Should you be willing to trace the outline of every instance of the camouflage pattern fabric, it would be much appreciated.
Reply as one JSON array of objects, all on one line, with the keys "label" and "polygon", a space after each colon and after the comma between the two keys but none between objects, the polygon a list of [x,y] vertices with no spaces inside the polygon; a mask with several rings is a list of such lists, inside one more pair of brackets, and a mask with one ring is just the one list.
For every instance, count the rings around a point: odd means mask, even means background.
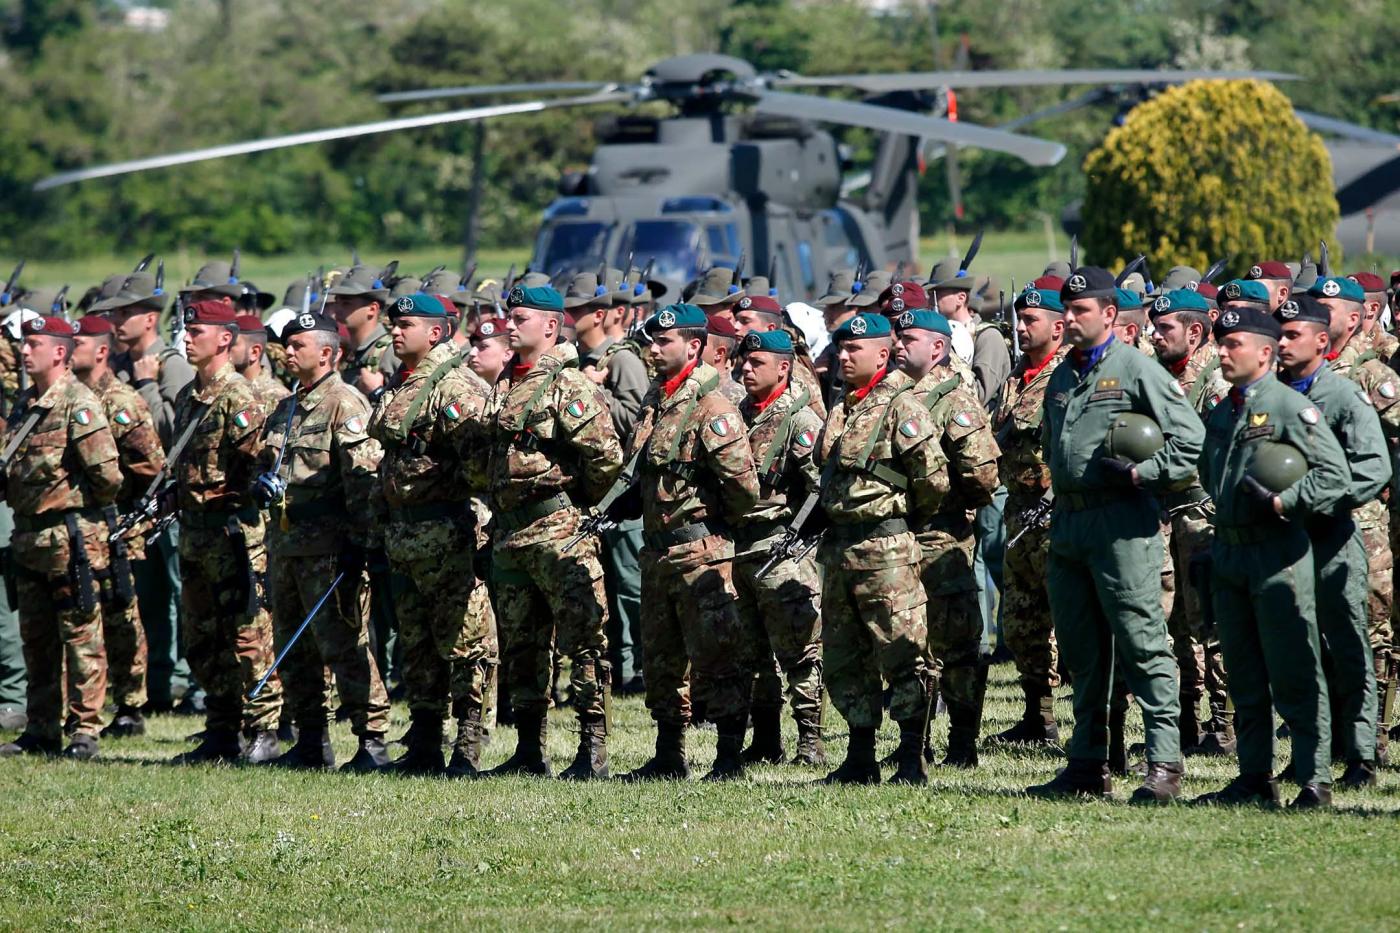
[{"label": "camouflage pattern fabric", "polygon": [[248,380],[255,400],[263,412],[265,417],[270,417],[281,401],[291,395],[288,387],[269,374],[266,368],[259,364],[255,378]]}]

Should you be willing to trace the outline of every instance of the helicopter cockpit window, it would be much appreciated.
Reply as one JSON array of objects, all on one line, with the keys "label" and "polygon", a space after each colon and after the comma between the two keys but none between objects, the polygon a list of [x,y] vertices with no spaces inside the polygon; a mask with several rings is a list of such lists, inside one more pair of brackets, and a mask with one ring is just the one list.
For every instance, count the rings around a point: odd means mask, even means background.
[{"label": "helicopter cockpit window", "polygon": [[547,225],[541,230],[536,246],[532,267],[552,276],[566,269],[581,270],[596,267],[603,257],[611,225],[600,222],[575,222]]},{"label": "helicopter cockpit window", "polygon": [[808,293],[814,292],[816,285],[816,280],[812,257],[811,245],[806,240],[799,240],[797,244],[797,254],[803,285]]},{"label": "helicopter cockpit window", "polygon": [[833,267],[853,267],[859,263],[861,255],[856,245],[854,233],[856,229],[854,223],[843,210],[839,209],[821,211],[823,238],[823,246],[828,263]]},{"label": "helicopter cockpit window", "polygon": [[736,258],[741,250],[741,245],[737,226],[731,222],[726,224],[712,224],[706,227],[709,251],[712,257],[725,257]]},{"label": "helicopter cockpit window", "polygon": [[702,230],[697,224],[682,220],[642,220],[636,222],[622,242],[617,255],[624,257],[632,254],[639,265],[655,260],[654,273],[657,277],[673,281],[688,281],[699,273]]}]

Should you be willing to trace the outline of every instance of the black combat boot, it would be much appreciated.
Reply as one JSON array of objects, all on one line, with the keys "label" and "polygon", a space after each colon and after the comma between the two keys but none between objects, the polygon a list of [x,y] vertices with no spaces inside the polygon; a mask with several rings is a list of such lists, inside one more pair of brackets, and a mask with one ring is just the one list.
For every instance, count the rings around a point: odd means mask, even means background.
[{"label": "black combat boot", "polygon": [[753,735],[751,745],[741,753],[744,764],[765,762],[776,764],[782,764],[786,754],[781,733],[782,707],[752,709]]},{"label": "black combat boot", "polygon": [[925,741],[924,719],[920,718],[899,723],[900,731],[900,739],[895,754],[897,768],[895,773],[890,779],[891,784],[926,785],[928,781],[927,771],[928,763],[924,755]]},{"label": "black combat boot", "polygon": [[1268,772],[1258,774],[1240,774],[1220,790],[1199,796],[1192,803],[1196,805],[1241,807],[1246,806],[1255,806],[1271,809],[1278,808],[1280,801],[1279,784]]},{"label": "black combat boot", "polygon": [[579,781],[607,779],[610,775],[605,721],[603,717],[580,716],[580,737],[575,759],[560,775],[561,779]]},{"label": "black combat boot", "polygon": [[43,739],[28,732],[24,732],[15,741],[0,745],[0,757],[15,757],[23,755],[36,755],[51,756],[58,755],[63,747],[60,739]]},{"label": "black combat boot", "polygon": [[229,763],[237,761],[242,753],[237,732],[232,729],[205,729],[202,740],[194,749],[176,756],[172,759],[172,763],[186,765],[190,764]]},{"label": "black combat boot", "polygon": [[[742,752],[747,716],[742,714],[734,717],[727,717],[717,722],[717,754],[712,770],[702,779],[708,782],[714,782],[740,779],[744,776],[745,762]],[[782,758],[782,750],[779,746],[779,762]]]},{"label": "black combat boot", "polygon": [[383,733],[366,733],[360,737],[356,754],[339,769],[342,773],[365,774],[372,773],[386,767],[389,763],[387,748]]},{"label": "black combat boot", "polygon": [[1046,798],[1086,797],[1097,798],[1108,798],[1112,790],[1112,780],[1107,763],[1095,760],[1070,758],[1066,767],[1047,783],[1028,787],[1025,792],[1031,796]]},{"label": "black combat boot", "polygon": [[546,754],[546,745],[548,725],[546,711],[528,711],[516,709],[516,717],[518,734],[516,750],[504,763],[484,773],[489,776],[527,775],[545,777],[552,777],[552,770]]},{"label": "black combat boot", "polygon": [[437,776],[443,773],[445,766],[442,749],[443,718],[424,713],[413,713],[410,726],[402,741],[406,749],[404,754],[386,766],[383,770],[399,776]]},{"label": "black combat boot", "polygon": [[283,754],[265,762],[270,766],[294,770],[329,770],[335,768],[335,757],[328,730],[324,724],[304,726],[298,730],[298,737],[294,745]]},{"label": "black combat boot", "polygon": [[1138,804],[1169,803],[1179,798],[1181,793],[1181,780],[1184,773],[1184,766],[1179,762],[1149,762],[1143,782],[1130,796],[1129,802]]},{"label": "black combat boot", "polygon": [[[270,763],[278,758],[281,750],[276,730],[257,730],[250,738],[240,757],[240,762],[244,764],[263,764]],[[325,747],[329,750],[329,741],[327,737]]]},{"label": "black combat boot", "polygon": [[116,711],[113,721],[102,729],[99,735],[103,738],[117,738],[144,735],[146,731],[146,722],[139,708],[121,704]]},{"label": "black combat boot", "polygon": [[870,785],[879,784],[881,779],[879,767],[875,757],[876,727],[851,727],[849,744],[846,759],[834,770],[821,779],[820,784]]},{"label": "black combat boot", "polygon": [[455,778],[475,778],[481,774],[480,755],[485,731],[482,722],[482,708],[473,706],[464,709],[457,719],[457,733],[453,745],[453,751],[446,770],[447,776]]},{"label": "black combat boot", "polygon": [[1057,724],[1053,710],[1053,696],[1048,687],[1027,688],[1023,683],[1026,704],[1022,719],[1008,730],[987,737],[987,746],[1020,745],[1041,748],[1057,752],[1061,750]]},{"label": "black combat boot", "polygon": [[1184,694],[1180,696],[1180,707],[1179,730],[1180,747],[1184,755],[1189,755],[1193,753],[1201,741],[1201,731],[1198,716],[1199,697],[1191,697]]},{"label": "black combat boot", "polygon": [[948,706],[950,727],[947,751],[942,765],[946,767],[974,768],[978,766],[977,740],[980,730],[988,671],[988,666],[984,660],[979,660],[975,665],[953,668],[945,671],[944,684],[960,685],[967,678],[968,688],[962,695],[970,696],[968,700],[953,702]]},{"label": "black combat boot", "polygon": [[92,760],[98,758],[98,739],[85,734],[75,734],[70,738],[70,743],[62,753],[62,757],[73,760],[84,761]]},{"label": "black combat boot", "polygon": [[1353,760],[1348,763],[1344,772],[1337,784],[1338,790],[1355,790],[1375,786],[1377,782],[1377,770],[1375,762],[1364,760]]},{"label": "black combat boot", "polygon": [[655,753],[652,759],[637,769],[623,774],[621,779],[630,782],[653,780],[686,780],[691,776],[685,753],[685,725],[658,722]]},{"label": "black combat boot", "polygon": [[1333,801],[1332,789],[1330,784],[1310,783],[1302,786],[1297,797],[1288,806],[1288,810],[1300,810],[1323,809],[1331,808]]},{"label": "black combat boot", "polygon": [[798,739],[796,751],[791,764],[813,767],[825,767],[827,763],[819,711],[803,710],[796,713]]}]

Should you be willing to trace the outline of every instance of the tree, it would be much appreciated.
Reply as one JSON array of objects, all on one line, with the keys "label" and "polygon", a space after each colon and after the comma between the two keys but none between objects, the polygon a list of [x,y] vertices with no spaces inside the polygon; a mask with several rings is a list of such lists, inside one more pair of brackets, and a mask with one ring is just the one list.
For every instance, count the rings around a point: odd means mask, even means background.
[{"label": "tree", "polygon": [[1139,106],[1085,159],[1086,191],[1083,214],[1085,253],[1098,264],[1115,264],[1143,252],[1154,269],[1182,263],[1201,268],[1223,256],[1234,256],[1234,273],[1240,273],[1257,257],[1295,257],[1333,236],[1339,213],[1333,190],[1330,159],[1321,139],[1306,129],[1293,112],[1288,99],[1270,84],[1254,81],[1194,82],[1174,88]]}]

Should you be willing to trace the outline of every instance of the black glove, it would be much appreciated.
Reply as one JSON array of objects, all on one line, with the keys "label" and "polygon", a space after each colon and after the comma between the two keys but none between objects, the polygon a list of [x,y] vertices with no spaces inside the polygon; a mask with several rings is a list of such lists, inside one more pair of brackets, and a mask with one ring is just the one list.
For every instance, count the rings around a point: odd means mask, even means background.
[{"label": "black glove", "polygon": [[347,578],[358,579],[366,567],[366,551],[358,545],[346,544],[342,548],[338,555],[337,564],[338,571],[343,572]]},{"label": "black glove", "polygon": [[285,494],[286,484],[280,475],[270,472],[264,472],[257,477],[250,491],[251,496],[260,508],[266,509],[281,501]]},{"label": "black glove", "polygon": [[1266,487],[1253,477],[1246,475],[1239,484],[1239,490],[1248,497],[1266,506],[1272,511],[1273,503],[1276,493]]},{"label": "black glove", "polygon": [[1100,457],[1097,461],[1107,481],[1113,485],[1127,487],[1136,487],[1137,483],[1133,475],[1135,464],[1110,457]]}]

